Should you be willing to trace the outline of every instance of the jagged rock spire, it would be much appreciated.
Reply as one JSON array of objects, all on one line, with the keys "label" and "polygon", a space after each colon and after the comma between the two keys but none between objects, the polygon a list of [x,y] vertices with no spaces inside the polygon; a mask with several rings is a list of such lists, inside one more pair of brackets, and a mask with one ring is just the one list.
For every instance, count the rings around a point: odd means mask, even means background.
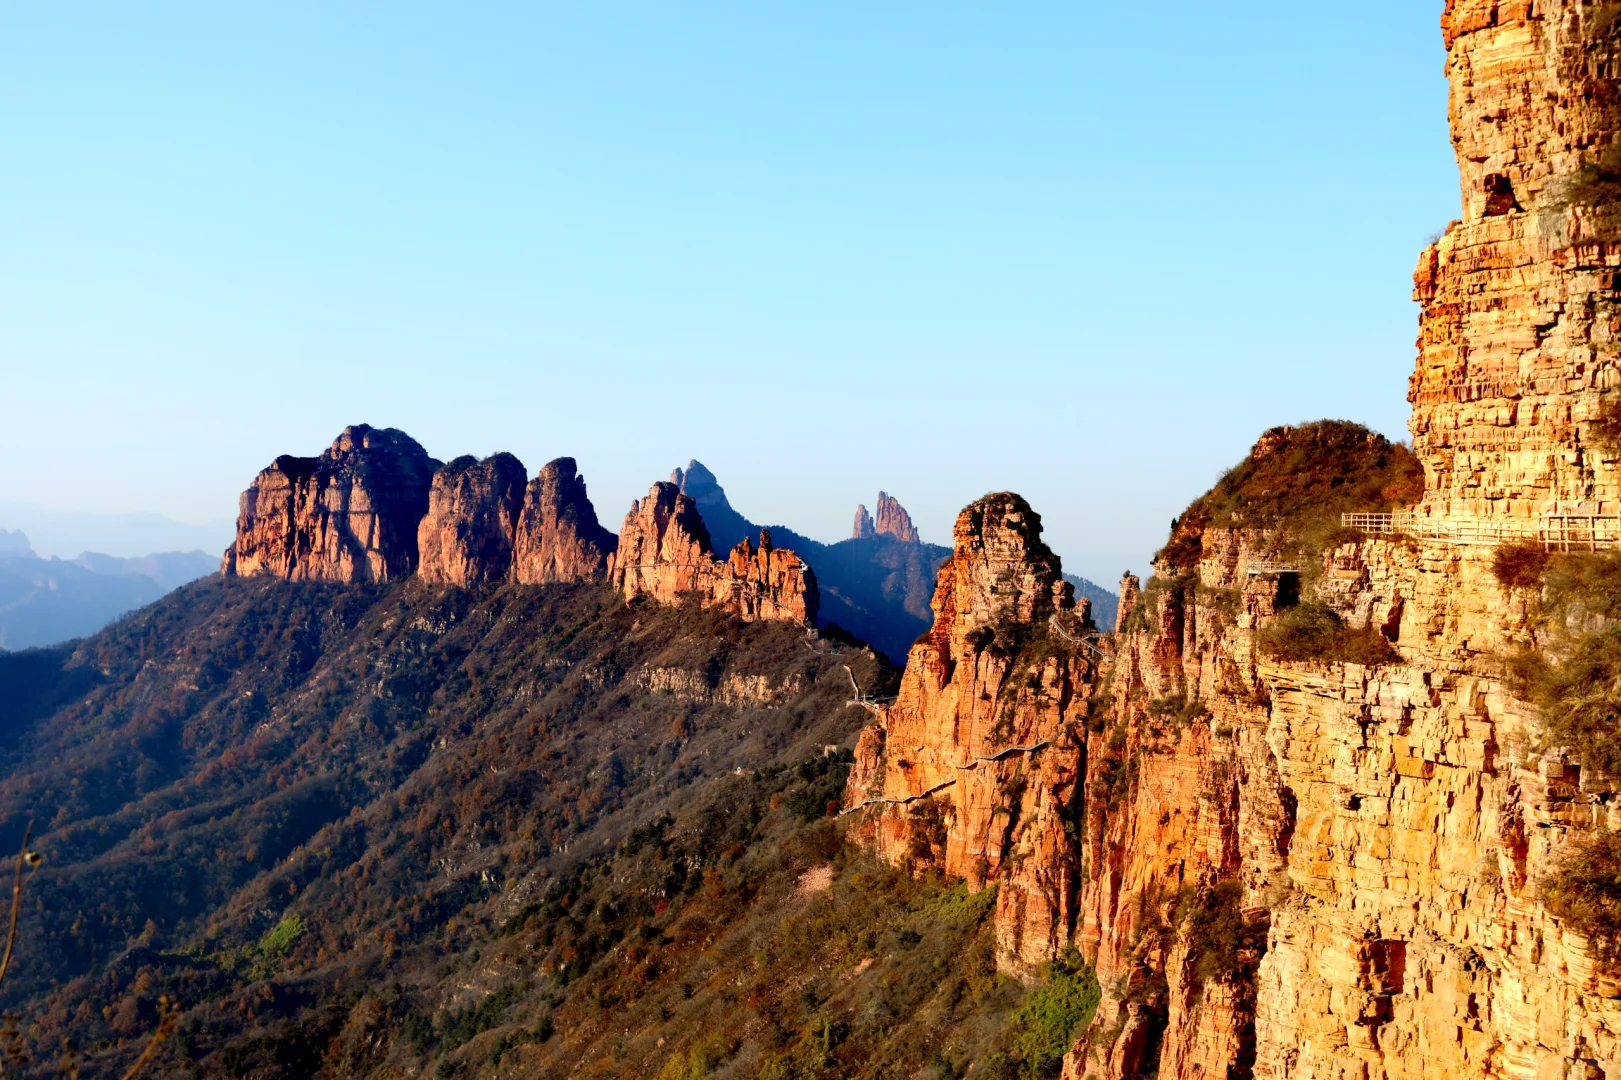
[{"label": "jagged rock spire", "polygon": [[909,515],[899,502],[884,492],[880,491],[877,504],[876,533],[891,536],[900,541],[914,543],[920,542],[920,537]]}]

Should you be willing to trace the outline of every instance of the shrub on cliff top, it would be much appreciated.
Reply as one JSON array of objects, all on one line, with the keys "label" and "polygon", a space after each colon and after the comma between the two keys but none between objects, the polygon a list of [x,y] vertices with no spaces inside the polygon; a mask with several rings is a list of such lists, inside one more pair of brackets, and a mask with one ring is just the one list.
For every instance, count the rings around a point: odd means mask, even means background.
[{"label": "shrub on cliff top", "polygon": [[1306,601],[1284,611],[1257,636],[1262,653],[1274,659],[1285,661],[1323,661],[1353,663],[1371,667],[1400,661],[1400,656],[1378,630],[1371,625],[1359,630],[1348,627],[1337,613],[1325,605],[1314,601]]},{"label": "shrub on cliff top", "polygon": [[1553,871],[1539,883],[1539,897],[1549,911],[1589,940],[1595,955],[1611,962],[1621,956],[1621,833],[1604,829],[1587,842],[1571,844],[1557,862]]},{"label": "shrub on cliff top", "polygon": [[1199,558],[1199,534],[1206,527],[1234,527],[1283,530],[1297,537],[1326,538],[1338,530],[1342,512],[1380,512],[1415,503],[1422,494],[1423,469],[1410,449],[1356,423],[1322,420],[1294,427],[1276,427],[1264,433],[1244,460],[1222,475],[1215,486],[1195,501],[1173,525],[1171,538],[1157,557],[1175,567],[1190,568]]}]

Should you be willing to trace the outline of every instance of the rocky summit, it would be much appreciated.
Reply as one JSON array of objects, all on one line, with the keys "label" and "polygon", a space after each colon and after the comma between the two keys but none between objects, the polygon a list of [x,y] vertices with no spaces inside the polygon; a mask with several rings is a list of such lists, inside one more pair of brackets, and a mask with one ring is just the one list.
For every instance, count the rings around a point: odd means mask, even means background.
[{"label": "rocky summit", "polygon": [[1074,609],[1073,587],[1061,579],[1058,558],[1042,543],[1040,517],[1016,494],[987,495],[964,510],[955,524],[953,556],[941,569],[933,600],[934,626],[910,651],[896,702],[874,708],[875,720],[860,735],[845,800],[847,811],[861,816],[855,828],[885,857],[964,879],[974,890],[998,885],[995,913],[998,960],[1006,970],[1031,975],[1067,945],[1081,866],[1065,836],[1065,819],[1078,805],[1084,756],[1076,728],[1099,672],[1087,651],[1070,646],[1093,630]]},{"label": "rocky summit", "polygon": [[694,500],[670,481],[654,484],[646,498],[634,502],[624,522],[609,570],[610,583],[629,600],[644,595],[664,603],[678,603],[685,597],[694,597],[704,606],[720,606],[747,621],[760,620],[788,621],[815,626],[818,598],[815,575],[792,551],[772,548],[769,530],[762,531],[758,550],[744,537],[724,561],[714,556],[709,534]]},{"label": "rocky summit", "polygon": [[427,512],[434,474],[440,465],[410,437],[396,430],[359,425],[347,428],[319,458],[280,456],[257,476],[241,497],[236,540],[223,558],[222,573],[245,576],[265,574],[289,580],[349,582],[388,582],[412,575],[418,567],[418,526]]}]

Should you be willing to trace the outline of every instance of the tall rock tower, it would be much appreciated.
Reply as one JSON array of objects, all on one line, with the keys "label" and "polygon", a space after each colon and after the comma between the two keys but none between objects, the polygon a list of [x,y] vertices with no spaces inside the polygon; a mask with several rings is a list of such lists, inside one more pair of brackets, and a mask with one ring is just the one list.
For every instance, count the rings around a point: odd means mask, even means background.
[{"label": "tall rock tower", "polygon": [[1462,184],[1462,217],[1422,254],[1415,276],[1415,298],[1422,304],[1417,368],[1410,381],[1411,433],[1427,474],[1420,519],[1488,519],[1526,530],[1553,515],[1621,515],[1621,373],[1621,314],[1616,277],[1621,261],[1621,88],[1621,5],[1580,0],[1449,0],[1442,21],[1448,54],[1449,118]]}]

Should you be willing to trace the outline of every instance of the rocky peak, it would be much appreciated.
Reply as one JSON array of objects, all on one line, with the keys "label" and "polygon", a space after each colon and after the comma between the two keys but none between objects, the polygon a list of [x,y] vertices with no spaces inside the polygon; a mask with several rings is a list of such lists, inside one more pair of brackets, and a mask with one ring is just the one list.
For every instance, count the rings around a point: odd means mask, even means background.
[{"label": "rocky peak", "polygon": [[1076,731],[1095,677],[1088,653],[1066,644],[1085,631],[1086,612],[1066,615],[1062,633],[1050,625],[1054,616],[1073,607],[1073,585],[1063,580],[1058,559],[1040,539],[1040,518],[1019,495],[998,492],[969,505],[957,518],[952,556],[940,569],[934,596],[935,625],[911,650],[898,697],[860,737],[845,799],[846,811],[863,813],[855,831],[890,860],[962,877],[975,889],[999,882],[996,915],[998,958],[1006,969],[1028,973],[1061,952],[1070,938],[1080,866],[1066,835],[1062,808],[1074,804],[1083,761]]},{"label": "rocky peak", "polygon": [[1041,539],[1042,526],[1039,516],[1020,495],[1006,492],[988,495],[962,510],[954,527],[953,557],[942,568],[934,599],[935,633],[950,635],[952,652],[962,652],[967,638],[982,627],[1002,625],[1033,625],[1051,616],[1066,596],[1072,601],[1073,586],[1062,580],[1060,560]]},{"label": "rocky peak", "polygon": [[865,539],[874,536],[876,532],[873,520],[864,504],[858,504],[857,510],[855,514],[851,539]]},{"label": "rocky peak", "polygon": [[[814,625],[819,600],[814,576],[793,551],[772,548],[769,531],[762,531],[758,552],[745,537],[724,561],[714,557],[710,536],[695,501],[671,482],[654,484],[645,498],[635,501],[625,519],[609,571],[609,582],[629,600],[644,594],[661,603],[675,604],[694,599],[706,607],[724,606],[745,620],[780,620]],[[689,465],[686,476],[690,483],[693,470]]]},{"label": "rocky peak", "polygon": [[528,485],[516,531],[512,571],[514,579],[524,585],[602,580],[606,575],[609,558],[617,546],[617,538],[600,524],[587,494],[586,485],[573,458],[561,457],[545,465]]},{"label": "rocky peak", "polygon": [[359,425],[346,428],[319,458],[279,457],[259,475],[241,498],[236,541],[225,555],[221,572],[246,576],[268,574],[289,579],[351,582],[396,580],[413,574],[418,563],[417,528],[427,512],[433,476],[440,465],[404,432]]},{"label": "rocky peak", "polygon": [[1128,572],[1121,577],[1119,589],[1119,598],[1114,629],[1115,634],[1123,633],[1129,615],[1141,596],[1141,582],[1137,576]]},{"label": "rocky peak", "polygon": [[904,542],[913,543],[920,543],[920,537],[909,515],[899,502],[884,492],[880,491],[877,504],[876,532],[881,535],[887,535]]},{"label": "rocky peak", "polygon": [[481,461],[469,455],[453,459],[433,476],[428,511],[418,527],[419,572],[424,580],[470,586],[496,581],[505,577],[512,563],[513,542],[523,501],[527,471],[521,462],[510,453],[499,453]]},{"label": "rocky peak", "polygon": [[758,550],[746,538],[732,549],[717,596],[723,602],[735,608],[745,620],[787,621],[812,626],[816,623],[819,596],[814,573],[792,550],[774,550],[769,529],[761,531]]},{"label": "rocky peak", "polygon": [[713,472],[694,458],[689,462],[685,470],[678,468],[672,471],[671,482],[677,486],[681,493],[690,497],[700,508],[717,505],[729,505],[724,491]]},{"label": "rocky peak", "polygon": [[693,499],[681,493],[676,482],[655,483],[644,498],[634,501],[624,520],[609,571],[610,584],[628,598],[645,593],[664,603],[677,603],[689,595],[708,592],[708,579],[704,573],[715,563],[709,535]]}]

